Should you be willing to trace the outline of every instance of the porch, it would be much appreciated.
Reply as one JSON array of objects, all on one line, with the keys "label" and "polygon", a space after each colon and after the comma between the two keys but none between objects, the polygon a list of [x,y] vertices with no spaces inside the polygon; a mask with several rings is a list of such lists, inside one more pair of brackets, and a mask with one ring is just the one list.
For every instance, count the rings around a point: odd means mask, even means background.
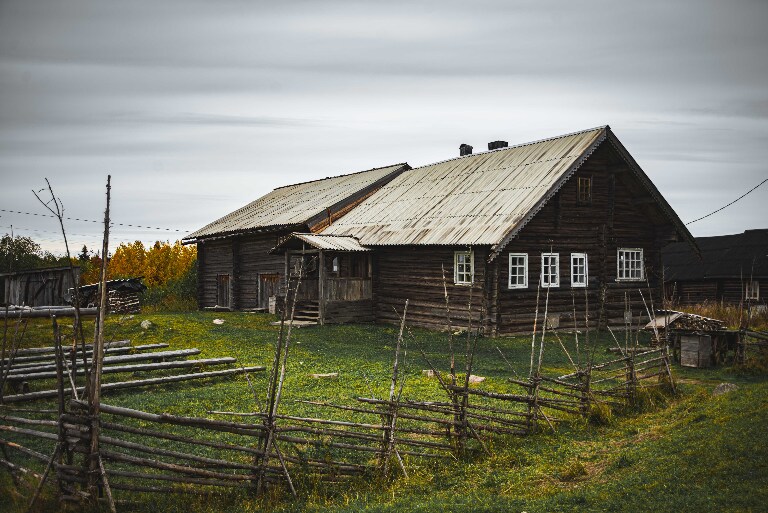
[{"label": "porch", "polygon": [[[328,236],[312,234],[298,234],[294,233],[275,248],[272,252],[282,252],[285,256],[286,275],[290,278],[292,286],[301,278],[296,298],[296,320],[308,321],[313,320],[321,324],[356,322],[373,322],[372,263],[370,249],[360,246],[356,239],[350,237]],[[281,295],[285,298],[285,292]]]}]

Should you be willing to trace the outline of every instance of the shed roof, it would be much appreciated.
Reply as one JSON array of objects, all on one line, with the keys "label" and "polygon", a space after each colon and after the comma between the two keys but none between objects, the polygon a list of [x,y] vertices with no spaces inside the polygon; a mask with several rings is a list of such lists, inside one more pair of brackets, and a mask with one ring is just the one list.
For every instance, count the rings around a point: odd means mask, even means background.
[{"label": "shed roof", "polygon": [[662,254],[666,281],[679,281],[724,278],[743,280],[761,278],[768,278],[768,229],[755,229],[736,234],[707,237],[699,237],[695,239],[701,254],[700,260],[688,245],[681,243],[671,244],[663,249]]},{"label": "shed roof", "polygon": [[543,207],[604,140],[608,139],[681,234],[692,242],[691,235],[648,178],[606,125],[599,127],[538,141],[456,158],[406,171],[390,182],[344,217],[324,230],[324,234],[357,236],[364,246],[396,245],[491,245],[495,255]]},{"label": "shed roof", "polygon": [[275,252],[297,242],[305,243],[314,248],[318,249],[335,251],[356,252],[368,252],[372,249],[361,246],[357,238],[350,236],[339,236],[322,234],[300,233],[293,233],[288,237],[279,243],[271,252]]},{"label": "shed roof", "polygon": [[407,164],[402,163],[359,172],[281,187],[190,234],[183,239],[187,242],[192,242],[198,239],[259,229],[297,226],[306,225],[312,218],[324,214],[328,208],[334,209],[353,196],[387,180],[405,168]]}]

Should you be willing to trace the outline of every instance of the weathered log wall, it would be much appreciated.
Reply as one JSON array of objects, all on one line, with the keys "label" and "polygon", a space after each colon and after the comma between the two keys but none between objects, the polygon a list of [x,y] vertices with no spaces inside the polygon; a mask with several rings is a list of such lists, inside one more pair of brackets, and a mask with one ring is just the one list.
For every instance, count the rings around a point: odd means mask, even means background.
[{"label": "weathered log wall", "polygon": [[[65,298],[69,289],[75,286],[70,269],[66,268],[57,268],[55,269],[43,269],[23,271],[17,273],[0,276],[0,282],[3,286],[0,303],[29,306],[44,306],[67,305]],[[79,282],[80,272],[79,267],[74,267],[74,273],[75,281]]]},{"label": "weathered log wall", "polygon": [[427,247],[403,246],[377,247],[374,253],[373,272],[374,279],[373,288],[376,322],[399,323],[399,315],[394,311],[401,312],[405,300],[409,299],[408,316],[408,325],[440,329],[447,329],[443,273],[443,267],[450,303],[451,323],[453,327],[466,327],[468,323],[470,294],[472,298],[471,312],[473,326],[478,326],[481,318],[481,311],[484,305],[484,285],[488,247],[474,248],[475,279],[472,286],[454,284],[454,251],[466,251],[468,247],[433,246]]},{"label": "weathered log wall", "polygon": [[[686,281],[668,282],[665,286],[667,294],[675,304],[686,305],[700,304],[706,301],[738,304],[745,300],[745,285],[747,277],[743,281],[737,278],[713,278],[696,281]],[[758,280],[759,288],[759,299],[751,301],[760,304],[765,304],[768,291],[768,280]]]},{"label": "weathered log wall", "polygon": [[375,318],[374,315],[374,305],[372,300],[357,300],[355,301],[327,301],[325,304],[325,324],[331,324],[350,323],[373,322]]},{"label": "weathered log wall", "polygon": [[283,255],[272,255],[268,252],[277,245],[278,237],[284,236],[288,232],[271,232],[267,233],[240,235],[214,241],[202,241],[198,243],[198,302],[200,308],[217,306],[217,275],[226,274],[231,275],[231,307],[235,309],[266,308],[266,296],[261,292],[260,275],[279,275],[279,283],[283,286],[285,271],[285,260]]}]

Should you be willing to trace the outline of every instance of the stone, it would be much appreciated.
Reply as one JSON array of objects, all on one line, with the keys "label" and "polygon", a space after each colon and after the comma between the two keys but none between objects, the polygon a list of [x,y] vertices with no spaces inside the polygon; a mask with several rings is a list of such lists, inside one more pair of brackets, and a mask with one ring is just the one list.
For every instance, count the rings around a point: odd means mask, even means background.
[{"label": "stone", "polygon": [[715,397],[737,390],[738,390],[738,386],[732,383],[721,383],[712,391],[712,396]]}]

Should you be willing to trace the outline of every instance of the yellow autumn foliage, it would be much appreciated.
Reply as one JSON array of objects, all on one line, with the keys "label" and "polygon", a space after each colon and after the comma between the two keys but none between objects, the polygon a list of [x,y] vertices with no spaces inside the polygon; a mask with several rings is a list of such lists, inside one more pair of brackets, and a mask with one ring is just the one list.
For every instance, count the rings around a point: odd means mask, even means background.
[{"label": "yellow autumn foliage", "polygon": [[149,287],[161,286],[180,279],[189,271],[196,261],[196,246],[185,246],[178,242],[173,243],[156,241],[151,247],[145,247],[141,240],[130,244],[120,244],[108,262],[108,273],[110,279],[144,276],[144,283]]}]

